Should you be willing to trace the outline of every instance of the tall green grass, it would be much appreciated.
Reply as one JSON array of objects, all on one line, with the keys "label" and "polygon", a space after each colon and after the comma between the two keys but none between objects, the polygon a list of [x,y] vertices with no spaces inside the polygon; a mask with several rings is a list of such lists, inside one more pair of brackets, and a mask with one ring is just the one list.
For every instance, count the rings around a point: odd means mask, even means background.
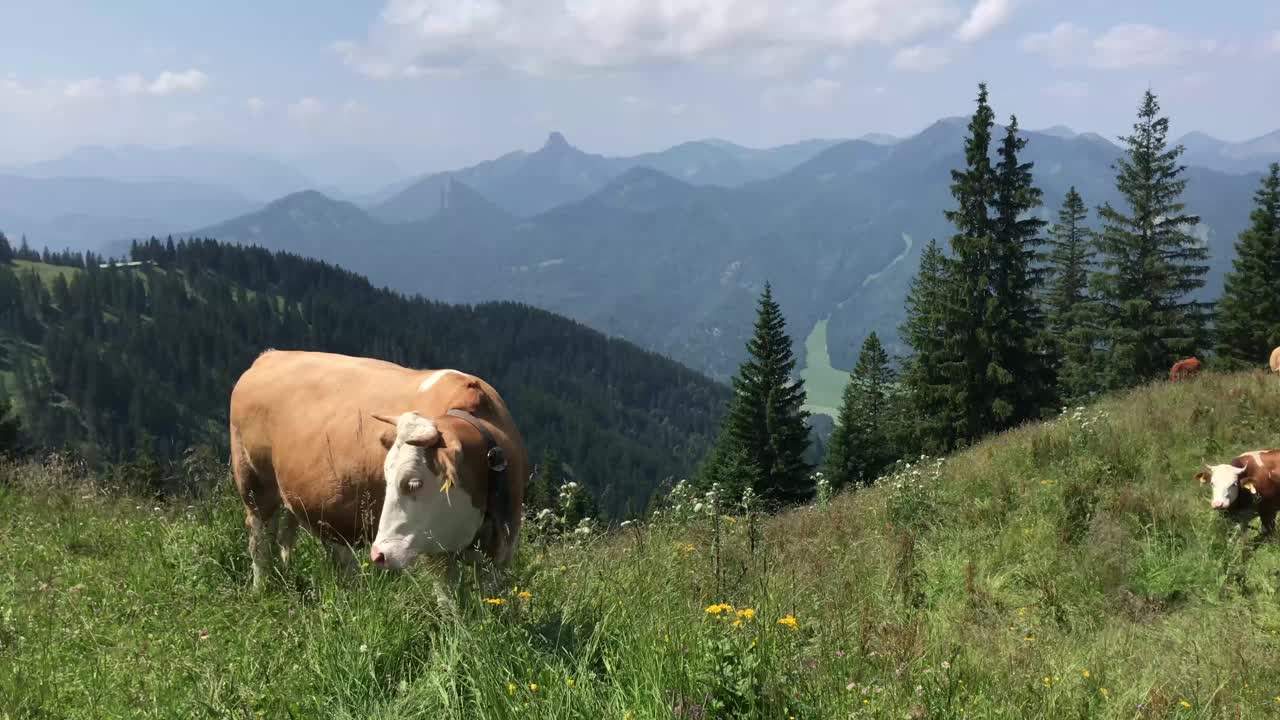
[{"label": "tall green grass", "polygon": [[714,520],[690,501],[648,524],[594,537],[547,541],[529,538],[521,548],[511,586],[490,597],[467,581],[457,619],[439,610],[427,579],[365,570],[347,580],[331,573],[316,542],[304,536],[294,564],[259,595],[250,592],[243,517],[227,481],[198,501],[158,503],[103,488],[72,467],[56,464],[9,466],[0,471],[0,718],[713,718],[1248,718],[1280,716],[1280,548],[1251,543],[1214,512],[1192,475],[1201,461],[1220,462],[1238,452],[1280,444],[1280,381],[1256,374],[1206,375],[1188,383],[1162,384],[1003,435],[954,457],[900,468],[876,487],[754,523],[746,516]]}]

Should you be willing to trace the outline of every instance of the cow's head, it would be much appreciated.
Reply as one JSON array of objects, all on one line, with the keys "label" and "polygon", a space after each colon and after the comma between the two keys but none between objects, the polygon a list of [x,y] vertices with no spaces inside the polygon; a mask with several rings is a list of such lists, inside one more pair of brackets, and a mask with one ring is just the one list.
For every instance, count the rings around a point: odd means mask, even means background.
[{"label": "cow's head", "polygon": [[1209,484],[1212,490],[1211,501],[1211,507],[1215,509],[1227,509],[1234,503],[1241,487],[1254,493],[1253,485],[1247,479],[1241,482],[1245,475],[1246,468],[1228,464],[1220,464],[1212,466],[1205,465],[1204,469],[1196,474],[1195,478],[1202,484]]},{"label": "cow's head", "polygon": [[462,457],[462,445],[456,436],[436,424],[432,419],[411,411],[394,418],[378,415],[373,418],[396,427],[394,435],[387,433],[383,442],[388,451],[384,461],[385,496],[376,536],[370,550],[370,559],[377,566],[392,569],[403,568],[424,552],[433,554],[454,550],[469,543],[479,525],[481,515],[457,480]]}]

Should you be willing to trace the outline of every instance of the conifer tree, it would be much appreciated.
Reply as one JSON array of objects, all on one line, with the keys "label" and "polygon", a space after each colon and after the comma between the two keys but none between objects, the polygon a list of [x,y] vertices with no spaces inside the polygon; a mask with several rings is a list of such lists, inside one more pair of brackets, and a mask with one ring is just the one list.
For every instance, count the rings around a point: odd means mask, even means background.
[{"label": "conifer tree", "polygon": [[563,475],[562,467],[558,457],[554,450],[548,448],[543,451],[542,458],[536,473],[532,477],[525,495],[524,503],[527,514],[534,515],[544,509],[553,508],[555,504],[555,493],[559,486]]},{"label": "conifer tree", "polygon": [[996,171],[992,207],[995,212],[992,272],[993,286],[985,333],[992,360],[987,369],[986,381],[990,383],[992,426],[985,430],[1001,430],[1024,420],[1037,418],[1043,410],[1053,405],[1055,377],[1039,296],[1044,277],[1041,230],[1046,223],[1031,213],[1041,205],[1041,191],[1033,184],[1032,163],[1020,161],[1018,154],[1026,145],[1027,139],[1019,136],[1017,117],[1012,115],[998,154],[1000,158]]},{"label": "conifer tree", "polygon": [[14,259],[14,250],[3,232],[0,232],[0,265],[6,265],[11,264]]},{"label": "conifer tree", "polygon": [[908,423],[917,429],[918,450],[931,453],[942,452],[950,448],[955,426],[960,422],[958,403],[951,402],[951,383],[950,368],[956,363],[949,361],[946,320],[948,304],[952,302],[949,259],[944,256],[935,239],[931,239],[923,251],[919,269],[909,289],[906,304],[906,317],[900,328],[901,336],[912,349],[912,354],[904,364],[903,383],[907,392],[910,419]]},{"label": "conifer tree", "polygon": [[753,336],[747,343],[749,356],[732,380],[733,396],[710,464],[703,480],[722,478],[731,466],[742,464],[743,457],[759,472],[755,490],[767,504],[778,506],[806,500],[813,490],[808,475],[812,469],[804,456],[810,442],[806,411],[802,407],[806,397],[802,379],[794,376],[796,362],[780,308],[773,298],[770,284],[766,283],[758,304],[758,313]]},{"label": "conifer tree", "polygon": [[1240,234],[1235,244],[1236,255],[1232,271],[1226,275],[1224,292],[1218,304],[1216,321],[1217,349],[1220,357],[1232,365],[1243,367],[1267,363],[1271,352],[1280,342],[1280,297],[1273,288],[1280,275],[1280,163],[1271,163],[1255,195],[1255,207],[1250,216],[1251,226]]},{"label": "conifer tree", "polygon": [[1056,222],[1049,231],[1049,279],[1045,297],[1048,331],[1054,342],[1059,368],[1058,375],[1062,398],[1072,401],[1084,398],[1096,388],[1094,347],[1096,342],[1095,321],[1088,284],[1094,261],[1093,241],[1087,224],[1087,208],[1073,185],[1065,197]]},{"label": "conifer tree", "polygon": [[834,492],[852,484],[869,484],[894,460],[890,439],[888,402],[891,383],[894,379],[888,356],[876,334],[872,331],[863,343],[857,363],[844,390],[839,415],[828,445],[823,471]]},{"label": "conifer tree", "polygon": [[1090,279],[1100,304],[1104,350],[1103,378],[1108,388],[1123,388],[1161,377],[1177,359],[1199,353],[1206,345],[1207,304],[1187,299],[1187,295],[1205,284],[1207,250],[1190,232],[1200,218],[1187,212],[1179,198],[1187,182],[1181,175],[1186,168],[1178,163],[1183,146],[1167,147],[1168,119],[1159,115],[1160,108],[1154,93],[1146,90],[1131,135],[1121,137],[1128,148],[1117,162],[1116,184],[1128,212],[1105,203],[1098,211],[1103,226],[1097,236],[1100,268]]}]

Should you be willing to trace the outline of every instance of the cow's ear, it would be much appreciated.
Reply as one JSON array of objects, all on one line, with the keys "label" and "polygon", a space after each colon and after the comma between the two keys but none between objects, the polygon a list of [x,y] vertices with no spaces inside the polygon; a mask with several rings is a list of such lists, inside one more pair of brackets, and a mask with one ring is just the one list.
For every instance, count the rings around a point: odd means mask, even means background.
[{"label": "cow's ear", "polygon": [[1201,470],[1194,475],[1194,479],[1198,480],[1202,484],[1208,483],[1210,478],[1210,474],[1205,470]]},{"label": "cow's ear", "polygon": [[1252,479],[1247,479],[1240,482],[1240,487],[1254,494],[1258,492],[1254,484]]},{"label": "cow's ear", "polygon": [[387,429],[380,433],[379,438],[380,444],[388,451],[393,447],[396,439],[396,431],[393,429]]},{"label": "cow's ear", "polygon": [[403,438],[405,444],[417,447],[429,448],[439,446],[442,442],[441,435],[435,424],[429,421],[414,423],[407,428]]}]

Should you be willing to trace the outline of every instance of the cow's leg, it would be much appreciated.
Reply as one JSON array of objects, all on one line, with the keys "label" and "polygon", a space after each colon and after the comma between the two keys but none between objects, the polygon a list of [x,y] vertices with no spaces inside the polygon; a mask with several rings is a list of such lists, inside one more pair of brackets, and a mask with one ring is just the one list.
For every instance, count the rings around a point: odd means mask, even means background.
[{"label": "cow's leg", "polygon": [[249,550],[253,567],[252,587],[256,591],[262,589],[266,575],[271,571],[272,557],[271,521],[275,518],[264,518],[260,512],[254,509],[249,509],[246,513],[246,525],[249,536]]},{"label": "cow's leg", "polygon": [[1272,508],[1259,513],[1261,525],[1261,537],[1270,537],[1274,534],[1277,509]]},{"label": "cow's leg", "polygon": [[296,543],[299,522],[297,516],[287,509],[283,509],[280,513],[278,533],[278,542],[282,567],[288,568]]},{"label": "cow's leg", "polygon": [[233,424],[230,429],[230,461],[234,484],[245,508],[249,551],[253,566],[253,590],[261,590],[271,566],[273,531],[273,521],[281,503],[278,489],[273,475],[268,472],[266,477],[255,468],[241,442],[238,430]]}]

